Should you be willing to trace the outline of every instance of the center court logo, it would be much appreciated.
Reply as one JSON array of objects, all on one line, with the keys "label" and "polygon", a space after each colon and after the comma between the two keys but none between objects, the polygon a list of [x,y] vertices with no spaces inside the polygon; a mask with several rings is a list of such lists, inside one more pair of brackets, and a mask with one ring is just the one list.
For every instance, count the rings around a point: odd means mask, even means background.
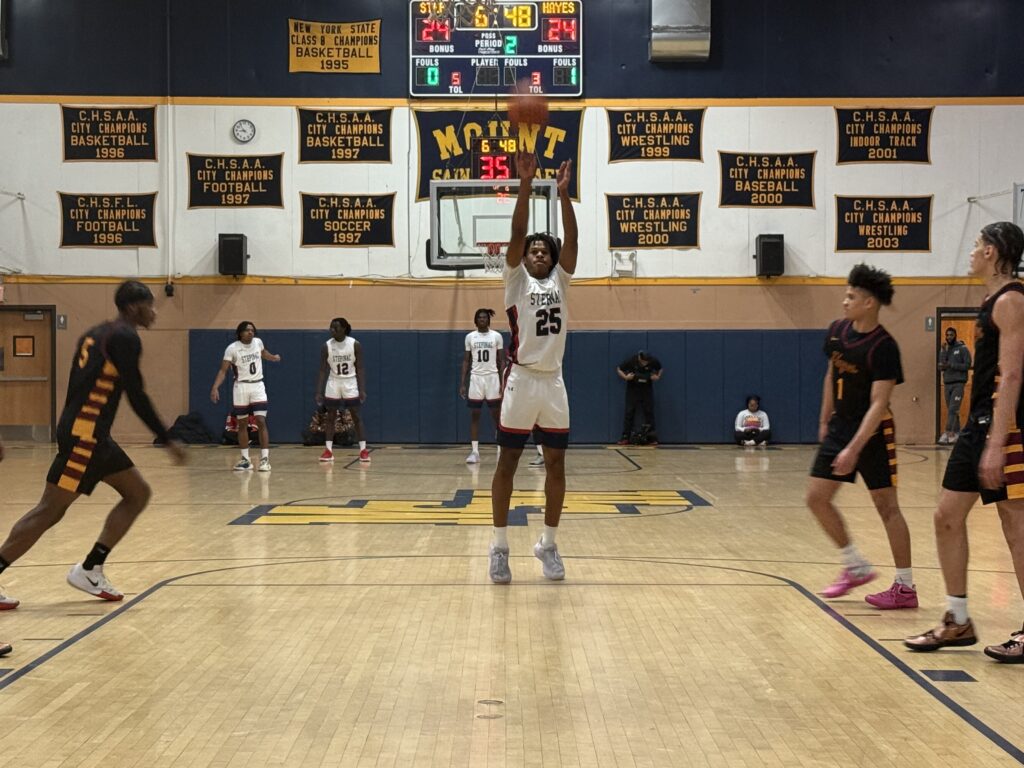
[{"label": "center court logo", "polygon": [[[405,499],[353,499],[343,504],[304,504],[259,505],[229,524],[234,525],[283,525],[376,524],[491,525],[491,491],[457,490],[449,500]],[[642,490],[598,492],[566,491],[563,515],[636,515],[691,511],[694,507],[710,507],[711,503],[691,490]],[[520,491],[513,493],[510,504],[509,526],[526,526],[528,514],[543,515],[544,491]]]}]

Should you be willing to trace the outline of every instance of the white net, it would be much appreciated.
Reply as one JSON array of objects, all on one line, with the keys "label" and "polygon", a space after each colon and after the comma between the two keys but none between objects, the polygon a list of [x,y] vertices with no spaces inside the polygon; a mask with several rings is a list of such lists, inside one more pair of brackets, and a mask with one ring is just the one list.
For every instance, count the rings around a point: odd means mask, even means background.
[{"label": "white net", "polygon": [[483,264],[485,272],[490,274],[501,273],[505,259],[505,253],[508,243],[504,242],[481,242],[476,245],[482,249]]}]

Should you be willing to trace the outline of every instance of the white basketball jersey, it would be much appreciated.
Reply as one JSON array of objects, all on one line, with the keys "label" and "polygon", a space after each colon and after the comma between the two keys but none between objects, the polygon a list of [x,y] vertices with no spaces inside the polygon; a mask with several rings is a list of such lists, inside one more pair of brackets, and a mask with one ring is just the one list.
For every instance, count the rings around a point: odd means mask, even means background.
[{"label": "white basketball jersey", "polygon": [[262,352],[265,347],[260,339],[254,338],[249,345],[245,345],[238,341],[232,343],[226,348],[223,359],[233,365],[236,382],[258,382],[263,380]]},{"label": "white basketball jersey", "polygon": [[465,350],[471,354],[471,375],[485,375],[497,373],[498,352],[503,349],[503,337],[496,331],[490,330],[485,333],[474,331],[467,334],[465,341]]},{"label": "white basketball jersey", "polygon": [[330,379],[335,380],[352,379],[356,378],[355,353],[355,346],[356,340],[349,336],[341,341],[337,341],[333,337],[326,342],[328,363],[330,368]]},{"label": "white basketball jersey", "polygon": [[568,320],[567,290],[571,277],[557,263],[545,279],[539,280],[531,277],[523,264],[511,270],[506,263],[504,271],[505,299],[512,337],[508,354],[512,362],[532,370],[545,371],[560,371],[564,354]]}]

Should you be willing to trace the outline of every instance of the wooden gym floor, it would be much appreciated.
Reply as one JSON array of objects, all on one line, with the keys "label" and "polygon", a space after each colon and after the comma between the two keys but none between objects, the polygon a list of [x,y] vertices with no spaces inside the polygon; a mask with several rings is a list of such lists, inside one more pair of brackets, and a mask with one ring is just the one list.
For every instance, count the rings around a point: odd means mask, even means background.
[{"label": "wooden gym floor", "polygon": [[[377,447],[366,467],[344,448],[333,466],[317,464],[318,448],[275,447],[272,473],[233,473],[237,451],[224,447],[192,447],[189,466],[175,468],[161,449],[134,445],[128,449],[154,488],[153,503],[108,562],[107,575],[127,595],[123,604],[102,603],[66,586],[65,571],[89,550],[114,495],[105,486],[73,507],[64,520],[2,577],[6,592],[23,600],[20,608],[0,615],[0,638],[14,644],[14,653],[0,661],[0,764],[25,768],[58,766],[255,768],[270,766],[1006,766],[1024,762],[1024,667],[999,667],[980,652],[1020,626],[1024,610],[994,510],[976,509],[971,518],[971,607],[982,643],[970,648],[914,656],[898,640],[935,624],[944,606],[930,519],[947,449],[910,446],[899,451],[901,501],[912,532],[921,609],[884,614],[863,603],[865,588],[827,605],[814,594],[838,572],[837,556],[802,504],[811,446],[744,449],[723,446],[649,449],[578,448],[569,452],[569,493],[559,537],[567,581],[546,583],[531,552],[542,523],[543,470],[520,466],[510,534],[513,584],[495,587],[486,579],[493,446],[478,468],[463,464],[466,448]],[[13,444],[0,468],[0,526],[5,530],[39,497],[52,448]],[[880,566],[879,590],[893,579],[885,535],[862,484],[837,497],[859,546]]]}]

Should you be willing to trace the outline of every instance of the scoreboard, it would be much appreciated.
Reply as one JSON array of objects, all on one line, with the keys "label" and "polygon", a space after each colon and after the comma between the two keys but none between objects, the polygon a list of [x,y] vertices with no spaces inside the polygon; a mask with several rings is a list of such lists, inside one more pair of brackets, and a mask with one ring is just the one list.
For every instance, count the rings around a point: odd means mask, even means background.
[{"label": "scoreboard", "polygon": [[410,96],[415,97],[467,97],[490,98],[508,95],[519,82],[521,91],[555,97],[576,97],[582,95],[582,0],[498,0],[494,3],[466,2],[443,3],[432,0],[410,0]]}]

